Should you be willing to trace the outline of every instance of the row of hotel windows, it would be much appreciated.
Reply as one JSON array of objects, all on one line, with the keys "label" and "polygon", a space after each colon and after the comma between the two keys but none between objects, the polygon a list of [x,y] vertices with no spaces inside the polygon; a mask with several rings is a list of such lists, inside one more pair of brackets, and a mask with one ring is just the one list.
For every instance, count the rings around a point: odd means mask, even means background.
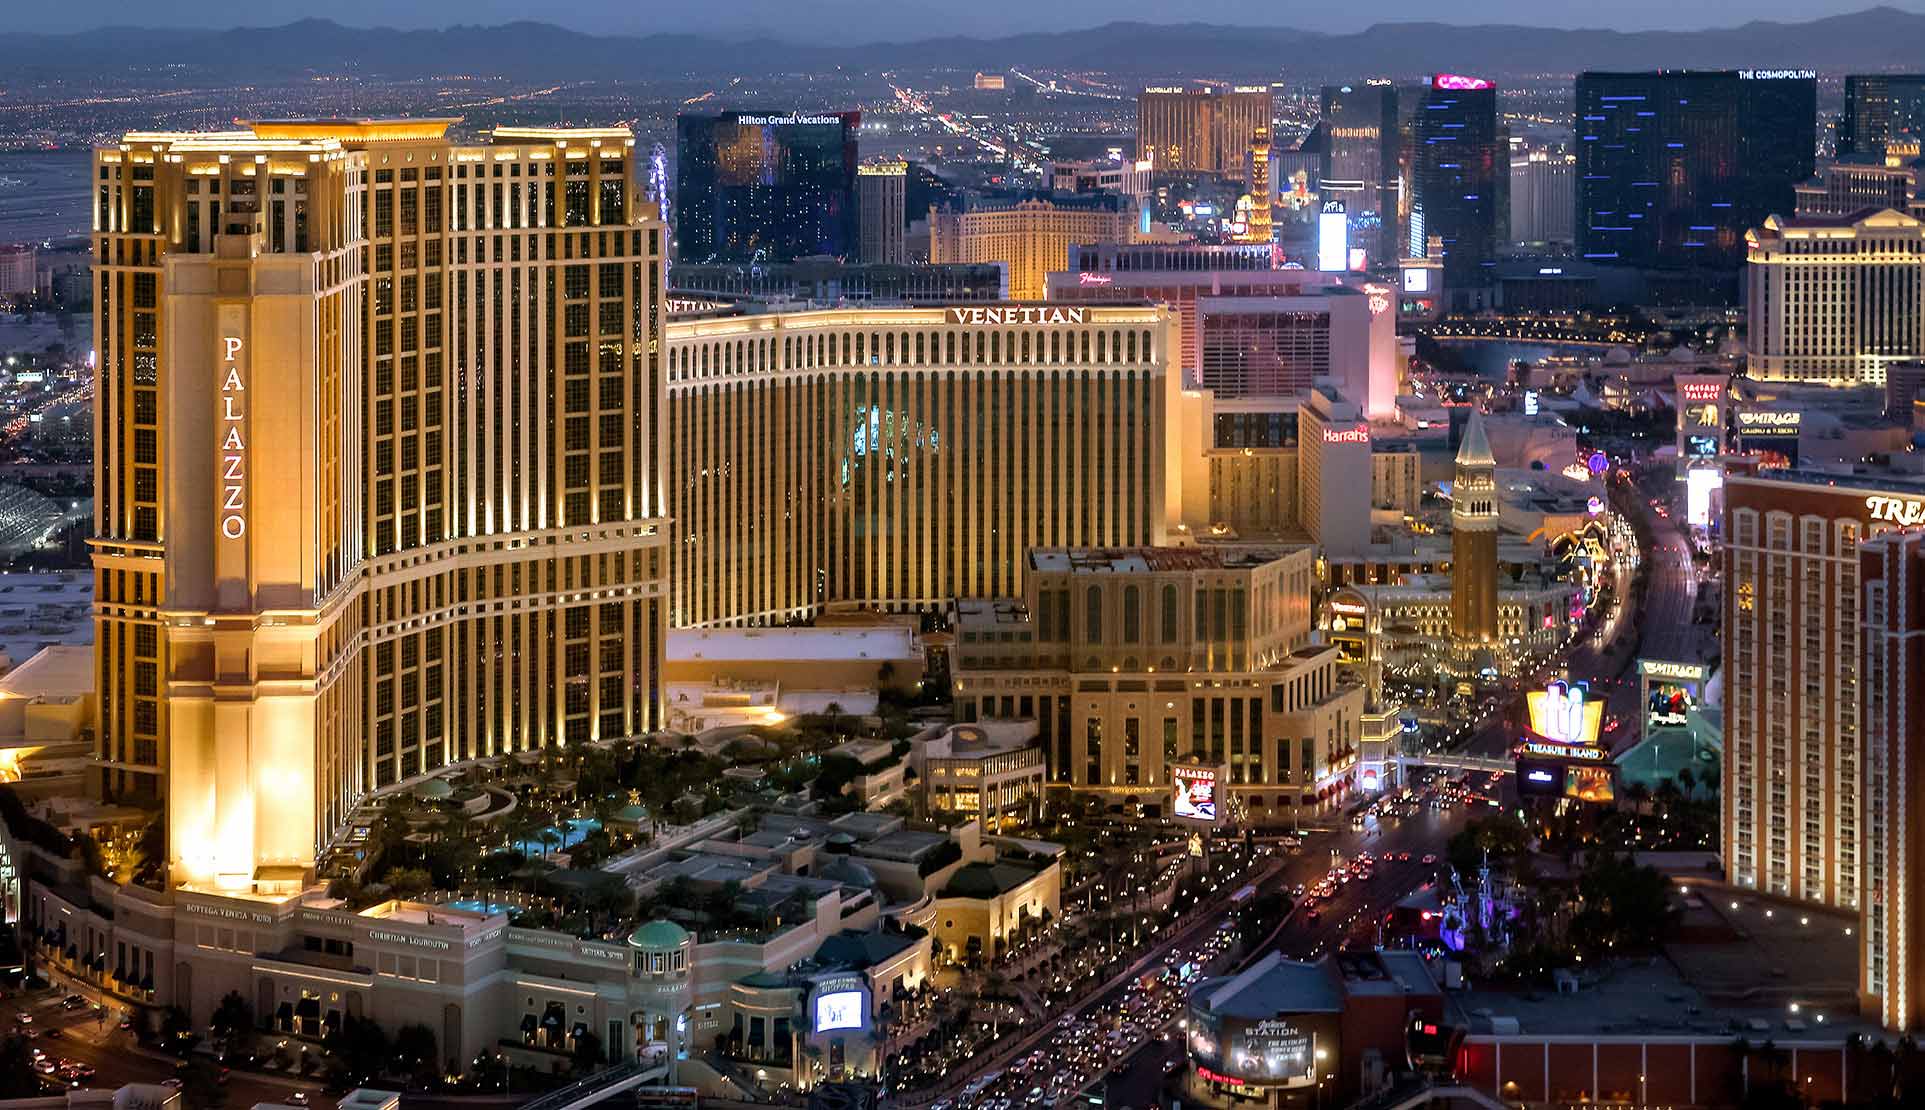
[{"label": "row of hotel windows", "polygon": [[854,366],[1132,364],[1153,359],[1152,333],[1148,330],[1097,330],[1001,331],[984,329],[967,331],[847,331],[782,337],[780,366],[776,364],[774,337],[671,342],[671,380],[688,380],[735,373]]}]

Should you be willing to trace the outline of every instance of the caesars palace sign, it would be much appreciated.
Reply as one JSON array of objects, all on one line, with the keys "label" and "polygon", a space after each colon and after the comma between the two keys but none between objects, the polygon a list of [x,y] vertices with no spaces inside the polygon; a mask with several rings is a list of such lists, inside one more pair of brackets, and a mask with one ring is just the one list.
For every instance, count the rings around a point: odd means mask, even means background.
[{"label": "caesars palace sign", "polygon": [[950,308],[946,310],[948,323],[972,326],[1081,324],[1086,322],[1088,308],[1063,306],[985,306]]}]

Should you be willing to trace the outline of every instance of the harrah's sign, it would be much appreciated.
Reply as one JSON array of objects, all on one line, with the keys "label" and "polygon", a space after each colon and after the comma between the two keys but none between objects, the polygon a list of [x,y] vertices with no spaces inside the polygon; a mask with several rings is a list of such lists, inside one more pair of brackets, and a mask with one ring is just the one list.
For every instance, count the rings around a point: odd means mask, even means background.
[{"label": "harrah's sign", "polygon": [[1087,308],[1063,306],[1018,306],[947,308],[948,323],[973,326],[1084,324],[1087,318]]},{"label": "harrah's sign", "polygon": [[1321,431],[1322,442],[1330,444],[1361,444],[1368,445],[1371,441],[1368,427],[1362,425],[1343,429],[1324,427]]},{"label": "harrah's sign", "polygon": [[220,388],[221,421],[220,466],[221,498],[219,530],[224,539],[241,539],[246,533],[246,480],[247,446],[244,427],[245,409],[245,387],[238,361],[242,340],[236,337],[223,337],[224,371]]}]

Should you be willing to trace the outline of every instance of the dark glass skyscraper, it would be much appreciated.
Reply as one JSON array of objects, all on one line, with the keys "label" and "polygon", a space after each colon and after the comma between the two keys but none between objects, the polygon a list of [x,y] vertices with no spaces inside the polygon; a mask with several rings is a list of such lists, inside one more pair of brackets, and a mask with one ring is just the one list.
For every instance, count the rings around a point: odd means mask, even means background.
[{"label": "dark glass skyscraper", "polygon": [[675,223],[678,260],[691,262],[788,261],[817,254],[850,259],[857,253],[856,185],[858,113],[790,115],[730,111],[714,115],[682,115],[677,118],[678,154]]},{"label": "dark glass skyscraper", "polygon": [[1845,80],[1844,107],[1837,129],[1837,153],[1841,158],[1855,155],[1876,159],[1884,157],[1886,143],[1896,135],[1917,139],[1925,135],[1925,75],[1876,74],[1872,75],[1848,75]]},{"label": "dark glass skyscraper", "polygon": [[1597,262],[1659,268],[1732,267],[1743,261],[1746,231],[1774,213],[1790,214],[1795,206],[1794,188],[1815,172],[1816,82],[1808,71],[1773,71],[1582,73],[1576,83],[1577,233],[1579,253]]},{"label": "dark glass skyscraper", "polygon": [[1328,156],[1319,188],[1328,199],[1342,200],[1352,222],[1352,242],[1365,243],[1373,261],[1389,261],[1397,258],[1397,211],[1399,167],[1397,93],[1387,80],[1322,88],[1321,113],[1328,144]]},{"label": "dark glass skyscraper", "polygon": [[1474,284],[1495,260],[1500,202],[1508,183],[1509,157],[1496,121],[1496,89],[1492,81],[1456,74],[1435,74],[1416,115],[1411,170],[1413,195],[1410,222],[1410,252],[1422,257],[1429,237],[1442,238],[1444,270],[1450,282]]}]

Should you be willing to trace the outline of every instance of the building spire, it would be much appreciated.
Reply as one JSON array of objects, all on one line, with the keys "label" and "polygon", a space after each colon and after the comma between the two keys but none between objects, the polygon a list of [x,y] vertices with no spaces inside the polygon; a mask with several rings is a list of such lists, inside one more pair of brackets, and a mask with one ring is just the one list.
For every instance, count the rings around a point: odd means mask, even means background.
[{"label": "building spire", "polygon": [[1496,466],[1496,461],[1492,453],[1484,427],[1480,410],[1473,407],[1455,460],[1458,466]]}]

